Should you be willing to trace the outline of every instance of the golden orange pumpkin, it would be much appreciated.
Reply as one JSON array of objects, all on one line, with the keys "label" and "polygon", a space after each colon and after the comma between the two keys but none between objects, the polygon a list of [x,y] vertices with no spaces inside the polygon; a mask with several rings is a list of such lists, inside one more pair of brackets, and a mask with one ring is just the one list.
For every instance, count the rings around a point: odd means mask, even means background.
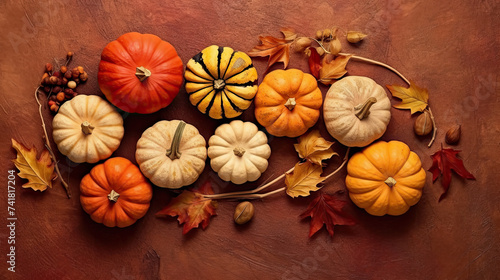
[{"label": "golden orange pumpkin", "polygon": [[380,141],[369,146],[362,151],[355,154],[348,162],[347,169],[346,185],[351,199],[358,207],[363,208],[370,214],[377,216],[382,216],[386,214],[393,215],[400,215],[408,211],[409,207],[414,205],[420,200],[426,179],[426,171],[422,168],[420,159],[416,153],[412,152],[408,146],[404,143],[399,141],[392,141],[388,142]]},{"label": "golden orange pumpkin", "polygon": [[258,122],[272,135],[277,136],[297,137],[303,134],[318,121],[320,113],[320,108],[323,101],[322,94],[317,85],[316,79],[311,75],[303,72],[297,69],[290,69],[288,70],[276,70],[266,75],[259,87],[255,99],[255,116]]}]

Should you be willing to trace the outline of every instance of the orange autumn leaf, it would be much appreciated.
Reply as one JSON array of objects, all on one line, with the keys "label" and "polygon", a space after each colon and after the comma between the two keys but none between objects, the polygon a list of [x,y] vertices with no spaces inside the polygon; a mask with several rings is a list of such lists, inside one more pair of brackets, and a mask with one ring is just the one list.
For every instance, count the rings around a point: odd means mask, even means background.
[{"label": "orange autumn leaf", "polygon": [[297,34],[294,29],[290,28],[281,28],[280,31],[283,35],[285,40],[295,40],[297,38]]},{"label": "orange autumn leaf", "polygon": [[300,157],[320,166],[322,161],[323,160],[328,159],[337,154],[331,148],[333,142],[328,141],[323,138],[318,130],[313,130],[307,134],[303,135],[298,139],[298,143],[293,145]]},{"label": "orange autumn leaf", "polygon": [[319,79],[318,81],[326,85],[330,85],[334,83],[334,82],[342,77],[347,73],[346,66],[352,55],[340,55],[334,58],[330,55],[325,55],[321,62],[321,68],[319,71]]},{"label": "orange autumn leaf", "polygon": [[302,163],[298,162],[295,166],[293,172],[285,174],[286,193],[290,196],[294,198],[300,196],[306,197],[310,195],[310,191],[315,191],[320,189],[316,185],[323,182],[325,178],[320,176],[322,172],[322,166],[314,164],[308,161]]},{"label": "orange autumn leaf", "polygon": [[48,187],[52,188],[52,180],[55,179],[54,168],[54,163],[51,158],[49,153],[46,149],[42,151],[40,156],[37,160],[37,151],[35,147],[28,149],[22,144],[11,138],[12,142],[12,147],[17,151],[17,155],[16,159],[12,160],[19,171],[18,176],[29,181],[21,186],[24,188],[30,188],[36,191],[45,191]]},{"label": "orange autumn leaf", "polygon": [[187,234],[191,229],[196,228],[200,225],[204,230],[208,226],[211,216],[216,215],[215,211],[217,206],[216,202],[204,197],[203,194],[214,194],[213,190],[209,182],[206,182],[200,189],[191,191],[185,190],[178,196],[172,199],[168,205],[158,212],[156,213],[156,217],[162,217],[171,216],[173,217],[178,216],[179,224],[183,224],[183,234]]},{"label": "orange autumn leaf", "polygon": [[296,34],[290,29],[282,29],[281,31],[284,37],[283,39],[276,38],[272,36],[259,36],[260,44],[254,47],[248,54],[249,56],[254,57],[265,57],[269,56],[268,64],[266,70],[275,63],[279,62],[283,62],[284,66],[284,69],[287,68],[289,62],[290,56],[290,46],[293,41],[296,37]]},{"label": "orange autumn leaf", "polygon": [[429,95],[427,89],[421,88],[417,86],[412,82],[410,82],[410,88],[394,85],[387,85],[387,87],[391,93],[393,97],[401,98],[401,102],[393,106],[398,109],[410,109],[412,114],[417,112],[421,112],[427,108],[428,104]]}]

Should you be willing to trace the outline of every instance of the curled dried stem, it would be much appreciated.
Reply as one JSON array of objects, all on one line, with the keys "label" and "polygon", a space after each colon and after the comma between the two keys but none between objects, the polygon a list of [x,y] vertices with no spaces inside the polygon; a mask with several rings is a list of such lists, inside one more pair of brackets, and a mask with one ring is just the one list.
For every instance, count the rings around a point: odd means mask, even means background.
[{"label": "curled dried stem", "polygon": [[[211,199],[260,199],[286,190],[286,186],[266,193],[258,193],[265,189],[274,184],[280,180],[285,177],[285,175],[293,171],[294,167],[290,169],[273,180],[257,188],[252,190],[235,192],[216,194],[208,195],[203,195],[204,198]],[[328,179],[340,171],[348,161],[348,157],[350,148],[348,148],[344,157],[342,164],[335,170],[324,178],[324,181]]]},{"label": "curled dried stem", "polygon": [[58,166],[58,163],[52,149],[51,149],[47,131],[46,127],[42,113],[42,105],[38,97],[40,87],[41,86],[37,87],[34,94],[35,96],[36,101],[39,107],[39,114],[41,121],[44,134],[45,146],[49,152],[50,155],[55,165],[55,170],[62,184],[65,189],[67,196],[68,199],[72,197],[70,191],[69,186],[63,178],[60,172],[60,170]]},{"label": "curled dried stem", "polygon": [[432,112],[430,107],[428,106],[426,109],[429,113],[433,126],[433,134],[431,139],[428,145],[428,147],[431,147],[435,139],[437,133],[437,129],[435,119]]},{"label": "curled dried stem", "polygon": [[409,80],[398,71],[394,68],[384,63],[378,61],[363,57],[352,54],[343,53],[339,53],[339,55],[343,55],[345,56],[352,55],[351,58],[353,60],[370,63],[376,65],[381,66],[395,73],[409,85],[411,85],[410,84]]}]

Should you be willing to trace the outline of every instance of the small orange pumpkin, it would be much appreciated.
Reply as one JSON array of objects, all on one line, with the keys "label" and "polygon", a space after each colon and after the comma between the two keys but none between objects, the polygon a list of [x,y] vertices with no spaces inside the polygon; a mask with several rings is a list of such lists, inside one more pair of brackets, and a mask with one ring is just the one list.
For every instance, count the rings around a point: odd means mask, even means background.
[{"label": "small orange pumpkin", "polygon": [[152,188],[150,184],[141,172],[138,167],[133,164],[128,159],[120,157],[114,157],[94,167],[89,174],[85,175],[80,184],[80,202],[85,212],[89,214],[94,221],[109,227],[118,227],[123,228],[131,225],[144,216],[150,207],[150,201],[152,197]]},{"label": "small orange pumpkin", "polygon": [[297,137],[303,134],[318,121],[320,113],[320,108],[323,101],[322,94],[317,85],[316,79],[311,75],[303,72],[297,69],[290,69],[288,70],[276,70],[266,75],[259,87],[255,99],[255,116],[258,122],[272,135],[277,136]]},{"label": "small orange pumpkin", "polygon": [[347,170],[346,185],[351,199],[358,207],[363,208],[370,214],[377,216],[382,216],[386,214],[393,215],[401,215],[420,200],[426,179],[426,174],[424,169],[422,168],[420,159],[416,153],[412,152],[408,146],[404,143],[399,141],[391,141],[389,142],[379,141],[352,156],[347,165]]}]

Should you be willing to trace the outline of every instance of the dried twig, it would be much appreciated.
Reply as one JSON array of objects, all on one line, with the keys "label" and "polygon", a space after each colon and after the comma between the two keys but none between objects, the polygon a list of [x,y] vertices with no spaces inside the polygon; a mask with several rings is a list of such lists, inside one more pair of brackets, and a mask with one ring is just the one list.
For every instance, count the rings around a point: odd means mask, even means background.
[{"label": "dried twig", "polygon": [[42,105],[38,97],[40,86],[36,88],[34,95],[39,107],[39,113],[41,121],[44,134],[45,146],[49,152],[50,155],[53,161],[54,161],[55,167],[56,172],[62,184],[65,189],[68,199],[72,197],[71,196],[70,190],[68,185],[61,175],[60,170],[58,166],[58,163],[52,149],[51,149],[47,131],[46,127],[42,113]]}]

